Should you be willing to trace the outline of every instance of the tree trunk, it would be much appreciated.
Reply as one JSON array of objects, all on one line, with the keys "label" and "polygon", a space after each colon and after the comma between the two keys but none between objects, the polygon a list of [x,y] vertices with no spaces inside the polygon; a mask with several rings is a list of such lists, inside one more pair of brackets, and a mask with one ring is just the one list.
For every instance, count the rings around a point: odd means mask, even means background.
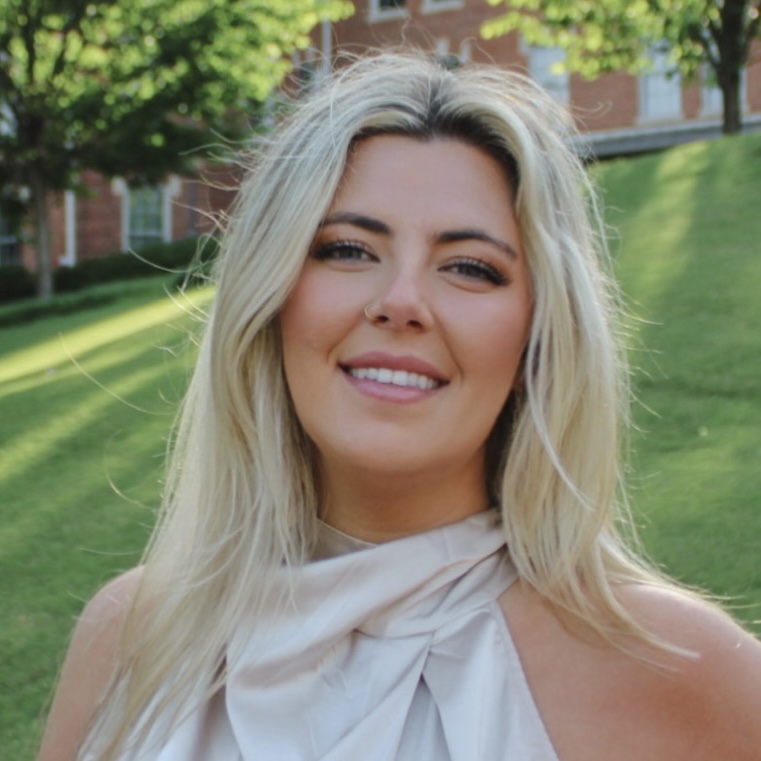
[{"label": "tree trunk", "polygon": [[722,132],[726,135],[739,133],[742,129],[742,121],[740,97],[740,91],[741,79],[739,70],[727,73],[720,81],[723,99],[723,119]]},{"label": "tree trunk", "polygon": [[741,75],[747,60],[748,47],[744,44],[745,26],[745,18],[747,10],[747,0],[725,0],[719,4],[720,28],[715,37],[719,60],[717,76],[723,97],[723,126],[722,130],[724,134],[736,134],[742,130],[742,121],[740,97]]},{"label": "tree trunk", "polygon": [[52,252],[50,244],[50,229],[48,211],[48,194],[44,181],[37,170],[33,170],[30,179],[32,198],[33,224],[36,252],[37,272],[37,297],[43,301],[49,301],[53,294],[53,279]]}]

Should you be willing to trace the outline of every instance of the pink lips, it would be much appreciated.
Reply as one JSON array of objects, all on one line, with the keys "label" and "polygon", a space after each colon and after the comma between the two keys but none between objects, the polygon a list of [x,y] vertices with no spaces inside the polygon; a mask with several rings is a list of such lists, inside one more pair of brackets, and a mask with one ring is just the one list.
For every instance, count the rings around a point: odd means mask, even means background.
[{"label": "pink lips", "polygon": [[417,357],[410,355],[394,355],[383,352],[374,351],[359,355],[341,363],[343,367],[353,368],[374,367],[405,371],[432,378],[443,383],[447,383],[447,378],[433,365]]},{"label": "pink lips", "polygon": [[[380,401],[404,404],[419,402],[436,395],[448,382],[447,378],[433,365],[417,357],[409,355],[398,356],[380,352],[369,352],[356,356],[341,364],[346,380],[364,396]],[[411,386],[402,386],[381,382],[368,378],[359,378],[349,374],[349,369],[375,368],[393,371],[404,371],[433,379],[441,383],[434,388],[422,388]]]}]

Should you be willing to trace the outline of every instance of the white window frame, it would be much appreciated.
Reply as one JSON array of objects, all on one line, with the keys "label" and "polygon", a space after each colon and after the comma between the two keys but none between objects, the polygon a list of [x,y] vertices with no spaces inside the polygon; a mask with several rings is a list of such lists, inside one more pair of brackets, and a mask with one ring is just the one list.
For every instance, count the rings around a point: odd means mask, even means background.
[{"label": "white window frame", "polygon": [[76,196],[73,190],[66,190],[64,193],[64,237],[65,251],[64,256],[59,259],[59,265],[64,266],[75,266],[77,259],[77,240],[76,217]]},{"label": "white window frame", "polygon": [[560,72],[552,70],[556,65],[564,63],[566,59],[566,51],[559,47],[549,47],[526,44],[524,42],[523,51],[527,60],[527,68],[529,75],[560,103],[568,105],[571,100],[570,75],[566,68]]},{"label": "white window frame", "polygon": [[679,72],[669,76],[670,68],[667,51],[651,50],[649,55],[652,61],[652,66],[650,70],[640,75],[638,79],[638,121],[643,124],[650,123],[679,121],[684,118],[682,102],[682,81]]},{"label": "white window frame", "polygon": [[381,0],[369,0],[369,8],[367,18],[368,23],[373,23],[401,19],[406,19],[409,15],[409,11],[407,6],[408,0],[403,0],[404,4],[400,7],[381,8]]},{"label": "white window frame", "polygon": [[422,0],[420,7],[420,13],[425,15],[432,14],[439,12],[462,9],[464,6],[464,0]]},{"label": "white window frame", "polygon": [[[181,194],[181,183],[178,177],[172,176],[164,183],[155,188],[161,192],[160,232],[157,242],[168,242],[172,240],[173,211],[173,200]],[[125,252],[133,250],[131,239],[133,234],[130,228],[131,222],[130,188],[122,178],[117,178],[112,181],[112,192],[121,199],[121,249]]]}]

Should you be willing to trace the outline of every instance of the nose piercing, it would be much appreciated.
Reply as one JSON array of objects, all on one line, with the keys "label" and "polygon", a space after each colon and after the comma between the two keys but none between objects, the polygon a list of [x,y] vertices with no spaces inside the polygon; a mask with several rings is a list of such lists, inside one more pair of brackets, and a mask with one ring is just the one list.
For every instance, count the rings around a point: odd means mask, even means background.
[{"label": "nose piercing", "polygon": [[375,318],[371,315],[370,311],[373,306],[375,306],[371,303],[364,308],[363,312],[365,316],[368,321],[373,322]]}]

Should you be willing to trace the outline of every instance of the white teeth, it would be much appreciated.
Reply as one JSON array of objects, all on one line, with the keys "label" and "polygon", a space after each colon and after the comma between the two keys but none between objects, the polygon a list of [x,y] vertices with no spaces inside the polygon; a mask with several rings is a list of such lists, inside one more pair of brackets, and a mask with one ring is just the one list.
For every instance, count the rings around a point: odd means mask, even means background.
[{"label": "white teeth", "polygon": [[435,379],[422,375],[416,373],[399,370],[394,371],[387,368],[372,368],[364,367],[362,368],[348,368],[348,373],[354,378],[372,380],[381,383],[404,387],[417,388],[423,390],[430,390],[435,388],[441,384]]}]

